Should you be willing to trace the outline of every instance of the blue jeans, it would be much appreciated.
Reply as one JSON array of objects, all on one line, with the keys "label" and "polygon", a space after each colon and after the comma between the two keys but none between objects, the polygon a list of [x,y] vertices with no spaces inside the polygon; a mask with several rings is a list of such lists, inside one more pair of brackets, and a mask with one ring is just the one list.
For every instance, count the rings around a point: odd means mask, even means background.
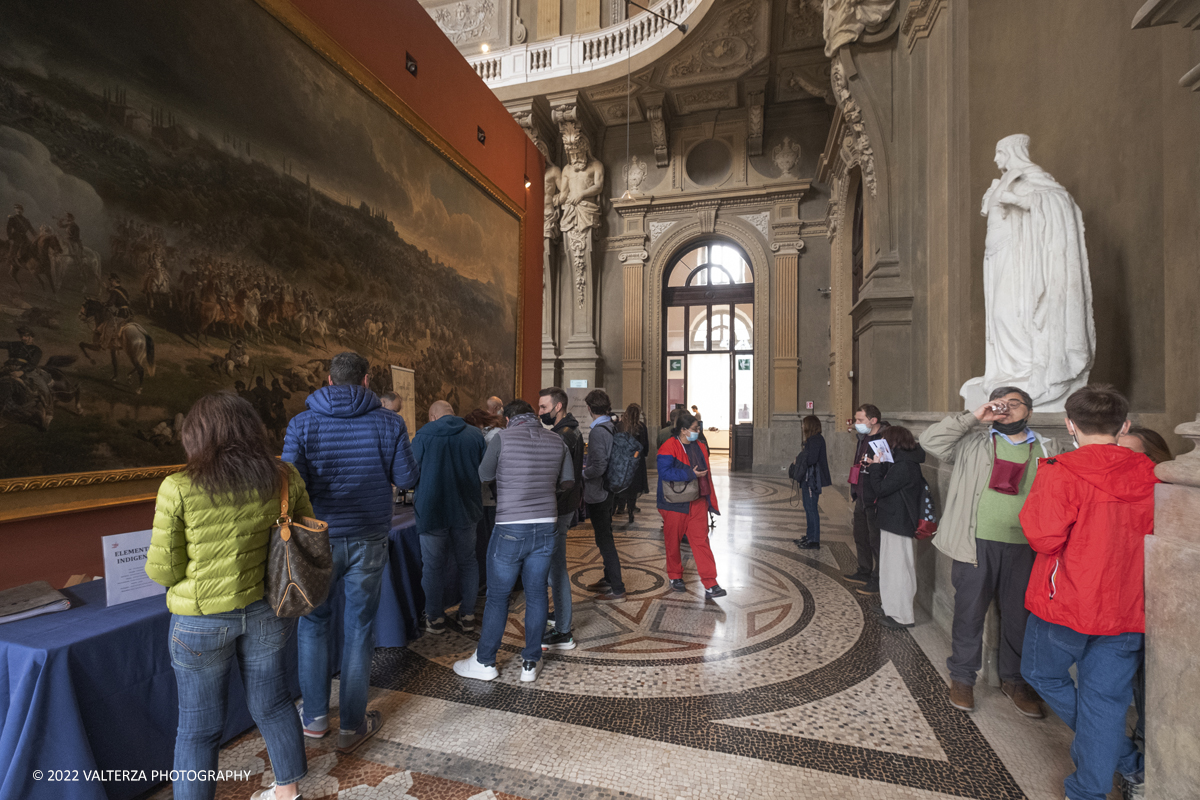
[{"label": "blue jeans", "polygon": [[489,583],[480,640],[477,650],[477,660],[484,665],[494,664],[507,622],[509,597],[519,575],[523,583],[526,606],[525,613],[526,644],[522,654],[525,661],[539,661],[542,656],[541,643],[548,613],[547,577],[555,545],[555,522],[522,524],[497,524],[492,532],[488,562]]},{"label": "blue jeans", "polygon": [[[1063,783],[1068,800],[1105,800],[1112,788],[1114,771],[1141,780],[1145,762],[1126,733],[1126,714],[1131,702],[1134,676],[1142,657],[1143,633],[1128,633],[1106,636],[1082,634],[1064,626],[1050,623],[1031,613],[1027,622],[1022,655],[1022,676],[1075,733],[1070,752],[1076,769]],[[1068,670],[1072,664],[1077,664],[1078,688],[1072,680]]]},{"label": "blue jeans", "polygon": [[806,518],[806,536],[811,542],[819,543],[820,539],[819,500],[819,494],[813,492],[806,484],[802,489],[802,497]]},{"label": "blue jeans", "polygon": [[428,531],[420,535],[422,563],[422,587],[425,597],[425,609],[427,618],[432,621],[443,617],[447,604],[444,598],[444,583],[447,557],[452,554],[457,567],[459,594],[454,600],[458,601],[460,615],[474,615],[479,588],[479,567],[476,557],[476,523],[468,526]]},{"label": "blue jeans", "polygon": [[[300,722],[286,683],[286,646],[294,627],[293,619],[277,617],[265,601],[259,600],[237,611],[199,616],[172,615],[169,647],[178,687],[179,720],[173,769],[181,771],[216,771],[220,741],[224,727],[230,668],[235,663],[240,670],[249,710],[263,737],[279,784],[296,782],[306,776],[307,764]],[[182,800],[211,800],[216,794],[216,782],[178,780],[174,782],[174,796]]]},{"label": "blue jeans", "polygon": [[575,515],[573,511],[558,517],[556,524],[554,548],[551,560],[548,578],[552,594],[555,611],[555,630],[560,633],[570,633],[572,623],[572,607],[571,582],[566,563],[566,546],[567,536]]},{"label": "blue jeans", "polygon": [[304,714],[310,719],[328,714],[332,672],[329,635],[336,585],[340,580],[344,586],[343,643],[340,668],[340,729],[348,732],[356,730],[365,718],[371,665],[374,648],[374,623],[379,604],[383,570],[388,555],[388,537],[384,535],[368,537],[335,537],[330,539],[333,562],[333,576],[329,600],[300,620],[298,629],[300,686],[304,702]]}]

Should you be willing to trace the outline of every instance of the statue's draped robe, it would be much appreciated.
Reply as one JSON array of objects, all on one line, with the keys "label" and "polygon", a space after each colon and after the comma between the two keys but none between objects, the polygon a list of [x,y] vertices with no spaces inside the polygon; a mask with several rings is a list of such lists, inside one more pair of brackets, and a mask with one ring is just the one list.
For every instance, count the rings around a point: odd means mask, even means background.
[{"label": "statue's draped robe", "polygon": [[[1014,385],[1029,391],[1037,411],[1061,410],[1069,394],[1087,383],[1095,352],[1095,332],[1092,311],[1092,296],[1082,214],[1066,189],[1035,164],[1012,169],[985,195],[984,206],[988,213],[988,230],[983,264],[987,335],[985,376],[968,382],[963,393],[973,384],[983,393],[1000,386]],[[1029,209],[995,203],[993,196],[1006,189],[1028,201]]]}]

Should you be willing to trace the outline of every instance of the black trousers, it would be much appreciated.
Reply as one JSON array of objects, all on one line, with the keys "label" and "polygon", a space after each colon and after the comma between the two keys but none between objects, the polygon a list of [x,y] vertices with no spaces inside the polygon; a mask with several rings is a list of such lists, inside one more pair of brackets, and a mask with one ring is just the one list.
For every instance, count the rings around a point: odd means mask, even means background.
[{"label": "black trousers", "polygon": [[612,531],[612,515],[615,496],[610,493],[602,503],[587,503],[588,514],[594,529],[595,542],[602,556],[604,567],[604,576],[608,581],[613,593],[620,594],[626,592],[622,577],[621,566]]},{"label": "black trousers", "polygon": [[982,647],[985,618],[992,599],[996,599],[1000,615],[1000,635],[998,669],[1001,680],[1019,685],[1027,683],[1021,676],[1021,660],[1026,624],[1030,612],[1025,608],[1025,597],[1035,556],[1034,551],[1026,544],[1013,544],[980,539],[976,541],[978,566],[956,560],[952,566],[952,584],[955,590],[954,613],[952,628],[952,654],[946,661],[952,679],[973,686],[982,664]]},{"label": "black trousers", "polygon": [[853,536],[857,554],[858,570],[862,573],[869,573],[873,578],[879,576],[880,530],[875,514],[868,514],[860,495],[855,501],[853,520]]}]

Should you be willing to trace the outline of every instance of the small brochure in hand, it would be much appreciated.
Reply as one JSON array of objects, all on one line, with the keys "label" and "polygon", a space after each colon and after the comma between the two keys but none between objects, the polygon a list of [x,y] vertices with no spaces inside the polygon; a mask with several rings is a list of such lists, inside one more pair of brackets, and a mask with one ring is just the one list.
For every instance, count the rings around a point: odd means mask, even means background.
[{"label": "small brochure in hand", "polygon": [[70,601],[60,592],[52,588],[48,582],[40,581],[0,591],[0,624],[16,621],[40,615],[70,609]]},{"label": "small brochure in hand", "polygon": [[887,441],[883,439],[873,441],[869,442],[869,446],[878,457],[881,462],[890,463],[894,463],[891,451]]}]

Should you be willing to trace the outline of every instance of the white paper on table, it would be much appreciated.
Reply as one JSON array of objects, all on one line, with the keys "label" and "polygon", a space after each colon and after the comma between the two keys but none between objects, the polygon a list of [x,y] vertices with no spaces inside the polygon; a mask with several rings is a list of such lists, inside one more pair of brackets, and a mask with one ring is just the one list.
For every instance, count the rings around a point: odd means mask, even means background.
[{"label": "white paper on table", "polygon": [[146,530],[102,537],[107,607],[147,597],[165,594],[166,588],[153,582],[144,571],[152,532]]},{"label": "white paper on table", "polygon": [[873,451],[879,458],[881,462],[894,463],[891,451],[887,441],[883,439],[879,439],[868,443]]}]

